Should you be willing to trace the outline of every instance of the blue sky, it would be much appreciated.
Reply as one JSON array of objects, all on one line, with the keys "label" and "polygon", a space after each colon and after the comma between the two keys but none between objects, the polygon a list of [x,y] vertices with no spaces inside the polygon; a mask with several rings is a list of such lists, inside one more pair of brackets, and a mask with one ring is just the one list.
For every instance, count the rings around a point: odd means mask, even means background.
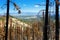
[{"label": "blue sky", "polygon": [[12,0],[13,2],[17,2],[15,3],[17,4],[22,8],[20,9],[24,12],[36,12],[41,9],[41,7],[34,4],[38,4],[44,2],[45,4],[45,0],[14,0],[16,1]]},{"label": "blue sky", "polygon": [[[37,12],[35,13],[39,12],[39,10],[45,9],[45,6],[34,5],[37,4],[46,4],[46,0],[10,0],[16,3],[21,9],[19,9],[23,12],[21,13],[26,12]],[[15,11],[14,9],[13,11],[14,7],[12,3],[10,3],[10,13],[17,13],[16,9]],[[6,13],[6,6],[2,7],[5,9],[1,9],[0,7],[0,15],[2,13]],[[1,5],[6,4],[6,0],[0,0],[0,6],[3,6]],[[53,1],[52,0],[52,2],[53,2]],[[52,10],[53,10],[53,9],[52,8]]]}]

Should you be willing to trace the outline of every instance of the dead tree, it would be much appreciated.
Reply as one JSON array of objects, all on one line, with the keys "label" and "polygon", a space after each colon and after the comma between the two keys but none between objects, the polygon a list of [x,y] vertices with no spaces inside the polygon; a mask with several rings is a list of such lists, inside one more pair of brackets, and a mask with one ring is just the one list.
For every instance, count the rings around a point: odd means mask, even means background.
[{"label": "dead tree", "polygon": [[43,30],[43,40],[48,40],[47,32],[48,22],[48,12],[49,4],[49,0],[46,0],[46,10],[45,14],[46,12],[45,17],[45,24]]},{"label": "dead tree", "polygon": [[56,23],[55,21],[56,25],[55,24],[56,28],[55,34],[56,36],[55,35],[55,40],[59,40],[59,7],[60,3],[59,0],[55,0],[56,4],[56,17],[55,15]]}]

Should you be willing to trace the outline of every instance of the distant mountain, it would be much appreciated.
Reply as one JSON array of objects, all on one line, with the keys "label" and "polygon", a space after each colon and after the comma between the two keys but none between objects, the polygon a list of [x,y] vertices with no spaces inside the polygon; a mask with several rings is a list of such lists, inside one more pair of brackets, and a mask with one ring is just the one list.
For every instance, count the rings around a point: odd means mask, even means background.
[{"label": "distant mountain", "polygon": [[[10,15],[19,19],[41,19],[43,16],[41,14],[37,15],[37,13],[27,12],[28,13],[23,13],[16,15],[11,15],[14,13],[9,13],[12,14]],[[50,18],[54,20],[55,18],[55,14],[52,13],[50,17]],[[2,15],[0,15],[0,16],[4,16]],[[17,14],[16,12],[15,14]],[[60,14],[59,13],[59,15],[60,15]],[[59,17],[60,19],[60,16]]]}]

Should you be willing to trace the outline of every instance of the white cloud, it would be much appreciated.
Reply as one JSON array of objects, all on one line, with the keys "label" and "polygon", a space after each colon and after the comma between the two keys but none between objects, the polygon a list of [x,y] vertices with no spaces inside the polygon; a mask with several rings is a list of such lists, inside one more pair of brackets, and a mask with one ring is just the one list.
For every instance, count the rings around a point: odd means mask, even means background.
[{"label": "white cloud", "polygon": [[35,5],[34,7],[39,7],[39,5]]}]

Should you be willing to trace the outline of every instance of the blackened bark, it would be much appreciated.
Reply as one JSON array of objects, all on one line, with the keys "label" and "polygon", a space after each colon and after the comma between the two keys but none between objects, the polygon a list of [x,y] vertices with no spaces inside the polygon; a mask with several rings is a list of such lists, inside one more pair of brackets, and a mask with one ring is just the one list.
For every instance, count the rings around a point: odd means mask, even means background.
[{"label": "blackened bark", "polygon": [[7,0],[7,9],[6,20],[6,31],[5,36],[5,40],[8,40],[8,26],[9,14],[9,0]]},{"label": "blackened bark", "polygon": [[[56,22],[55,21],[56,25],[55,36],[55,40],[59,40],[59,6],[56,2],[56,14],[55,18]],[[60,0],[58,0],[58,1],[59,1]]]},{"label": "blackened bark", "polygon": [[45,19],[45,24],[43,30],[43,40],[48,40],[47,32],[48,22],[48,12],[49,4],[49,0],[46,0],[46,8]]}]

